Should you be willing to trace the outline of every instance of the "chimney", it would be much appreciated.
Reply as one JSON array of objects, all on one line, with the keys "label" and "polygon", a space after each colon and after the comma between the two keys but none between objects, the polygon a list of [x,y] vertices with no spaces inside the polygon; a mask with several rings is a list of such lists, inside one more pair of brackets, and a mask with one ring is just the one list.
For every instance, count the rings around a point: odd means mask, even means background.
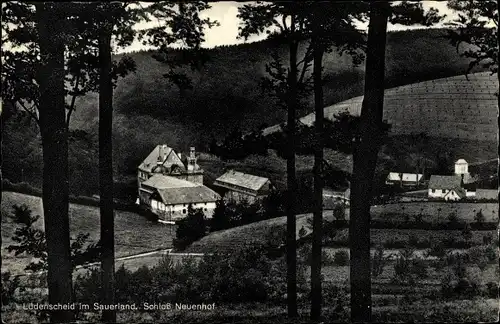
[{"label": "chimney", "polygon": [[168,146],[164,144],[163,147],[163,161],[165,161],[167,157],[167,152]]},{"label": "chimney", "polygon": [[159,152],[157,160],[157,163],[160,164],[162,164],[160,163],[164,161],[162,159],[163,153],[163,149],[162,145],[158,145],[160,146],[158,148]]},{"label": "chimney", "polygon": [[195,170],[196,160],[195,151],[195,147],[190,147],[190,152],[188,157],[187,160],[188,171],[193,171]]}]

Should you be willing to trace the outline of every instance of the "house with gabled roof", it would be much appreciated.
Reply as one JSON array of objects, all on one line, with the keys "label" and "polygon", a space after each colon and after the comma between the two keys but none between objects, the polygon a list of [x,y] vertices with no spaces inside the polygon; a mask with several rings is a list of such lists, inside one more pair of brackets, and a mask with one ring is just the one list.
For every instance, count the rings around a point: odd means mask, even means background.
[{"label": "house with gabled roof", "polygon": [[161,145],[157,145],[141,163],[138,167],[138,173],[137,177],[138,181],[138,188],[141,188],[142,183],[155,174],[161,174],[188,181],[203,184],[203,171],[197,163],[197,159],[194,147],[191,147],[189,154],[184,159],[181,153],[177,153],[174,149],[165,144]]},{"label": "house with gabled roof", "polygon": [[233,201],[238,202],[245,201],[252,203],[265,197],[269,194],[272,185],[268,178],[249,174],[232,170],[230,170],[225,173],[215,180],[214,185],[220,189],[223,195],[225,201]]},{"label": "house with gabled roof", "polygon": [[190,205],[195,209],[201,209],[207,218],[211,218],[216,205],[216,201],[221,198],[219,194],[204,185],[161,174],[153,174],[150,178],[144,181],[139,189],[139,200],[141,205],[145,206],[159,217],[159,221],[168,222],[173,222],[187,216],[188,206]]},{"label": "house with gabled roof", "polygon": [[386,180],[386,184],[389,185],[398,185],[402,187],[407,186],[416,186],[423,182],[423,174],[410,173],[394,172],[390,172],[387,177]]},{"label": "house with gabled roof", "polygon": [[462,187],[463,183],[460,175],[432,175],[429,181],[428,190],[428,196],[429,198],[449,200],[461,200],[467,197],[466,190]]}]

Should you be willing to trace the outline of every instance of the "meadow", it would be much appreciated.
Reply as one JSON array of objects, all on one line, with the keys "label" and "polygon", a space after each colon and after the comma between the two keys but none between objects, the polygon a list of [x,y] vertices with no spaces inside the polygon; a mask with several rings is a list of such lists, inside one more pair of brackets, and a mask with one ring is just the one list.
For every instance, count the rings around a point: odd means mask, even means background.
[{"label": "meadow", "polygon": [[[134,213],[122,211],[115,211],[115,248],[116,258],[161,249],[167,249],[172,247],[172,239],[175,235],[175,229],[171,226],[150,222],[143,216]],[[1,205],[2,215],[2,271],[7,269],[15,273],[22,273],[25,266],[30,262],[31,258],[23,255],[17,257],[7,252],[6,247],[13,244],[12,236],[17,226],[9,217],[12,211],[12,204],[25,204],[32,210],[33,214],[42,216],[34,225],[37,228],[43,229],[43,212],[41,198],[13,192],[3,192]],[[97,207],[74,204],[70,204],[69,215],[71,236],[75,237],[80,233],[90,233],[89,241],[98,242],[100,230],[99,211]]]}]

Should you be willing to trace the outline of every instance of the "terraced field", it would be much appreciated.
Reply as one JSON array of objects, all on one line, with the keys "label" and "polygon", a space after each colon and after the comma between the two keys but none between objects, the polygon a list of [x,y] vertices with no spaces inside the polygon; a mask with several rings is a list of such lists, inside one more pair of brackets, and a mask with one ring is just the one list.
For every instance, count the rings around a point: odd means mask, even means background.
[{"label": "terraced field", "polygon": [[[497,99],[495,94],[498,90],[498,79],[488,72],[469,74],[468,79],[463,75],[412,84],[385,90],[384,117],[392,126],[391,135],[418,133],[424,132],[430,136],[471,140],[496,142],[497,136]],[[336,114],[347,111],[354,115],[360,114],[363,97],[359,96],[324,108],[326,118],[332,118]],[[312,126],[314,119],[314,113],[301,118],[301,122]],[[265,134],[279,130],[281,126],[277,125],[266,129]]]}]

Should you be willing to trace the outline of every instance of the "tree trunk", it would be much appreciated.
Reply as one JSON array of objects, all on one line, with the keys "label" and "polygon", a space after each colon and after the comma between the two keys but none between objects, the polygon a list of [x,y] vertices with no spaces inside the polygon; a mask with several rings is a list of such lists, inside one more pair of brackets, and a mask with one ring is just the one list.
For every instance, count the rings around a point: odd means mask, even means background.
[{"label": "tree trunk", "polygon": [[[39,3],[36,7],[36,20],[39,36],[40,52],[42,63],[36,77],[40,87],[39,110],[39,119],[43,150],[43,190],[42,197],[43,201],[44,223],[46,236],[48,259],[48,277],[49,303],[53,305],[58,304],[65,304],[73,302],[71,257],[70,252],[70,236],[68,210],[69,199],[68,166],[68,135],[66,125],[64,72],[64,38],[62,34],[64,17],[59,4]],[[73,321],[73,313],[69,310],[53,310],[51,314],[51,321],[55,323],[66,323]]]},{"label": "tree trunk", "polygon": [[321,265],[322,240],[323,206],[323,187],[322,170],[324,154],[323,153],[323,125],[324,115],[322,73],[322,66],[323,50],[319,44],[314,44],[313,54],[314,56],[313,71],[314,91],[315,113],[315,143],[314,166],[314,205],[313,222],[312,245],[311,285],[311,320],[315,321],[319,320],[321,316],[322,300]]},{"label": "tree trunk", "polygon": [[353,164],[353,175],[351,193],[349,239],[351,255],[350,273],[351,317],[351,322],[371,322],[371,282],[370,259],[370,206],[372,187],[378,152],[381,144],[384,90],[386,33],[389,3],[376,1],[370,3],[370,17],[366,63],[364,100],[362,106],[360,132],[354,143]]},{"label": "tree trunk", "polygon": [[[114,291],[115,256],[114,251],[114,226],[113,193],[113,175],[112,152],[112,125],[113,111],[112,102],[113,92],[111,76],[112,61],[111,60],[111,36],[112,30],[107,21],[102,28],[99,35],[99,51],[100,69],[99,92],[99,170],[100,204],[101,242],[102,246],[101,255],[101,263],[102,303],[106,305],[113,305],[115,300]],[[116,311],[112,310],[104,310],[102,314],[103,322],[116,323]]]},{"label": "tree trunk", "polygon": [[288,317],[297,317],[297,272],[296,268],[297,264],[296,241],[296,196],[297,188],[295,158],[295,143],[296,121],[297,93],[297,60],[298,44],[295,40],[290,43],[290,69],[288,77],[289,87],[288,116],[287,120],[288,144],[287,169],[287,192],[288,198],[286,203],[287,223],[287,242],[286,246],[287,256],[287,291],[288,313]]}]

